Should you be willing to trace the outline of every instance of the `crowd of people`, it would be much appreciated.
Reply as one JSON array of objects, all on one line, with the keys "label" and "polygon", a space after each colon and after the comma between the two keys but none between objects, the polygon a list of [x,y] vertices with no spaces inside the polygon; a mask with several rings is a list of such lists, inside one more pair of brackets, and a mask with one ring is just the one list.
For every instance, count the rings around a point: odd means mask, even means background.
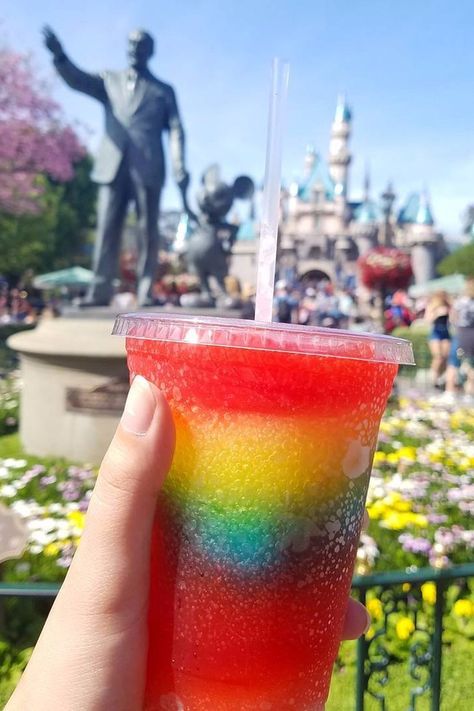
[{"label": "crowd of people", "polygon": [[33,324],[36,322],[38,311],[30,295],[26,290],[18,288],[9,288],[8,283],[2,282],[0,285],[0,325],[13,324]]},{"label": "crowd of people", "polygon": [[[470,397],[474,397],[474,278],[467,278],[464,293],[454,296],[439,292],[413,300],[405,290],[399,290],[385,298],[382,323],[380,306],[374,297],[365,297],[362,302],[355,285],[335,286],[328,280],[290,283],[281,279],[277,281],[275,287],[273,320],[278,322],[320,327],[341,328],[357,331],[393,333],[397,328],[415,326],[421,323],[429,326],[428,343],[431,360],[429,367],[431,384],[449,397],[461,392]],[[12,288],[0,277],[0,324],[34,324],[40,316],[57,315],[58,307],[53,300],[44,301],[41,293],[22,285]],[[228,307],[238,309],[240,317],[251,319],[255,316],[255,288],[247,286],[242,287],[235,277],[227,277]],[[184,293],[189,290],[189,284],[177,280],[157,285],[157,305],[179,307]],[[137,298],[129,286],[123,285],[116,290],[112,305],[116,311],[134,310]],[[419,363],[419,368],[427,367],[427,363]]]},{"label": "crowd of people", "polygon": [[464,293],[453,299],[443,292],[432,294],[426,306],[425,319],[430,325],[429,338],[429,345],[432,358],[431,363],[431,378],[434,386],[445,391],[448,396],[453,396],[462,390],[470,398],[474,397],[474,278],[467,279]]},{"label": "crowd of people", "polygon": [[[469,398],[474,397],[474,278],[467,278],[464,293],[452,297],[442,291],[416,299],[411,298],[406,290],[400,290],[386,297],[384,305],[384,322],[381,324],[380,313],[371,299],[361,304],[356,291],[348,288],[335,288],[329,281],[322,281],[314,285],[296,284],[290,285],[282,279],[276,283],[274,303],[274,320],[285,323],[340,328],[370,332],[383,331],[390,334],[397,328],[428,324],[428,345],[431,358],[429,373],[431,383],[435,388],[445,392],[448,398],[463,393]],[[427,363],[417,363],[422,369]]]}]

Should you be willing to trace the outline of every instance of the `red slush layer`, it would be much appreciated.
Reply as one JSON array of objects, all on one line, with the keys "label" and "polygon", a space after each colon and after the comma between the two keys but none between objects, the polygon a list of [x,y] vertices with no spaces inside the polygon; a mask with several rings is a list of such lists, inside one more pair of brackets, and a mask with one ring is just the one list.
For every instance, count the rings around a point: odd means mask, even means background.
[{"label": "red slush layer", "polygon": [[269,351],[198,345],[186,343],[170,343],[127,338],[128,363],[131,374],[140,373],[157,384],[165,393],[169,401],[178,408],[202,407],[207,409],[267,413],[276,415],[280,413],[303,413],[316,407],[321,416],[336,417],[340,414],[355,410],[363,404],[380,417],[397,370],[396,364]]}]

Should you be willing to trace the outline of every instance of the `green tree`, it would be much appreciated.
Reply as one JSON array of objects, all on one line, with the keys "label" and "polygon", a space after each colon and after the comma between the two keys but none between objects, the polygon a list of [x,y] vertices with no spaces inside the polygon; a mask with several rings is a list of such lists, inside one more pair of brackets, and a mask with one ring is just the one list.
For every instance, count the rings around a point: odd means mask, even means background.
[{"label": "green tree", "polygon": [[56,213],[56,227],[54,231],[54,242],[52,258],[52,269],[59,269],[74,265],[89,266],[90,258],[88,247],[92,247],[93,238],[92,234],[96,219],[97,185],[91,181],[92,160],[90,156],[85,156],[76,166],[74,179],[66,183],[58,183],[50,185],[56,193],[58,198]]},{"label": "green tree", "polygon": [[13,215],[0,212],[0,272],[14,281],[27,270],[33,270],[36,274],[73,265],[88,265],[90,261],[88,246],[92,240],[91,235],[95,220],[96,187],[90,178],[92,159],[87,155],[75,165],[75,175],[69,183],[60,183],[44,176],[38,177],[42,191],[40,198],[41,210],[38,214]]},{"label": "green tree", "polygon": [[457,273],[467,276],[474,276],[474,241],[457,249],[450,254],[441,261],[437,268],[440,274],[444,276]]}]

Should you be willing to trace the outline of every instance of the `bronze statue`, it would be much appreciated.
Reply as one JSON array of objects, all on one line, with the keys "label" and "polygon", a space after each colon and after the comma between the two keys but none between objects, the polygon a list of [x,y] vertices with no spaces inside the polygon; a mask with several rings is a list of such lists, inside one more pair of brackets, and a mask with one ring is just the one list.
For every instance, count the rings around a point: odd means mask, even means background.
[{"label": "bronze statue", "polygon": [[[235,199],[252,199],[254,192],[254,183],[248,176],[237,177],[232,185],[228,185],[221,180],[218,165],[212,165],[204,173],[201,180],[202,186],[197,195],[197,200],[199,207],[199,223],[187,242],[185,256],[189,271],[199,278],[201,293],[194,303],[188,298],[187,306],[215,306],[231,306],[226,292],[225,279],[228,275],[230,254],[238,231],[238,225],[226,222],[225,218],[232,206]],[[210,277],[214,278],[215,290],[211,288]]]},{"label": "bronze statue", "polygon": [[184,210],[192,215],[187,202],[189,175],[186,170],[184,133],[173,88],[155,77],[148,68],[148,62],[154,51],[154,42],[150,34],[142,30],[134,30],[128,37],[128,69],[121,71],[106,71],[99,75],[85,72],[71,62],[57,37],[49,27],[44,27],[45,45],[53,55],[55,67],[60,75],[71,88],[89,95],[103,103],[105,114],[105,131],[94,166],[93,179],[101,185],[99,196],[98,229],[94,257],[94,283],[88,295],[88,303],[95,305],[108,305],[113,293],[112,283],[117,275],[122,230],[130,201],[134,201],[137,217],[139,257],[137,269],[138,289],[138,304],[143,305],[151,302],[151,290],[157,267],[159,242],[158,223],[161,191],[165,180],[165,163],[162,142],[162,132],[169,132],[170,150],[174,176],[181,193]]}]

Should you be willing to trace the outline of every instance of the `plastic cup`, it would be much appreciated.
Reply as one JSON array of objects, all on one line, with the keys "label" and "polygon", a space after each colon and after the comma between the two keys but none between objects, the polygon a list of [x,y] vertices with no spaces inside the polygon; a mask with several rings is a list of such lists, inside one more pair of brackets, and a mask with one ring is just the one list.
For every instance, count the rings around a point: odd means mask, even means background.
[{"label": "plastic cup", "polygon": [[130,375],[140,374],[156,384],[166,395],[176,423],[177,443],[171,471],[159,497],[153,543],[149,613],[149,649],[145,706],[146,711],[242,711],[267,710],[318,711],[324,709],[348,600],[370,471],[381,417],[399,364],[414,362],[409,342],[383,336],[247,321],[137,314],[118,317],[113,332],[125,335]]}]

